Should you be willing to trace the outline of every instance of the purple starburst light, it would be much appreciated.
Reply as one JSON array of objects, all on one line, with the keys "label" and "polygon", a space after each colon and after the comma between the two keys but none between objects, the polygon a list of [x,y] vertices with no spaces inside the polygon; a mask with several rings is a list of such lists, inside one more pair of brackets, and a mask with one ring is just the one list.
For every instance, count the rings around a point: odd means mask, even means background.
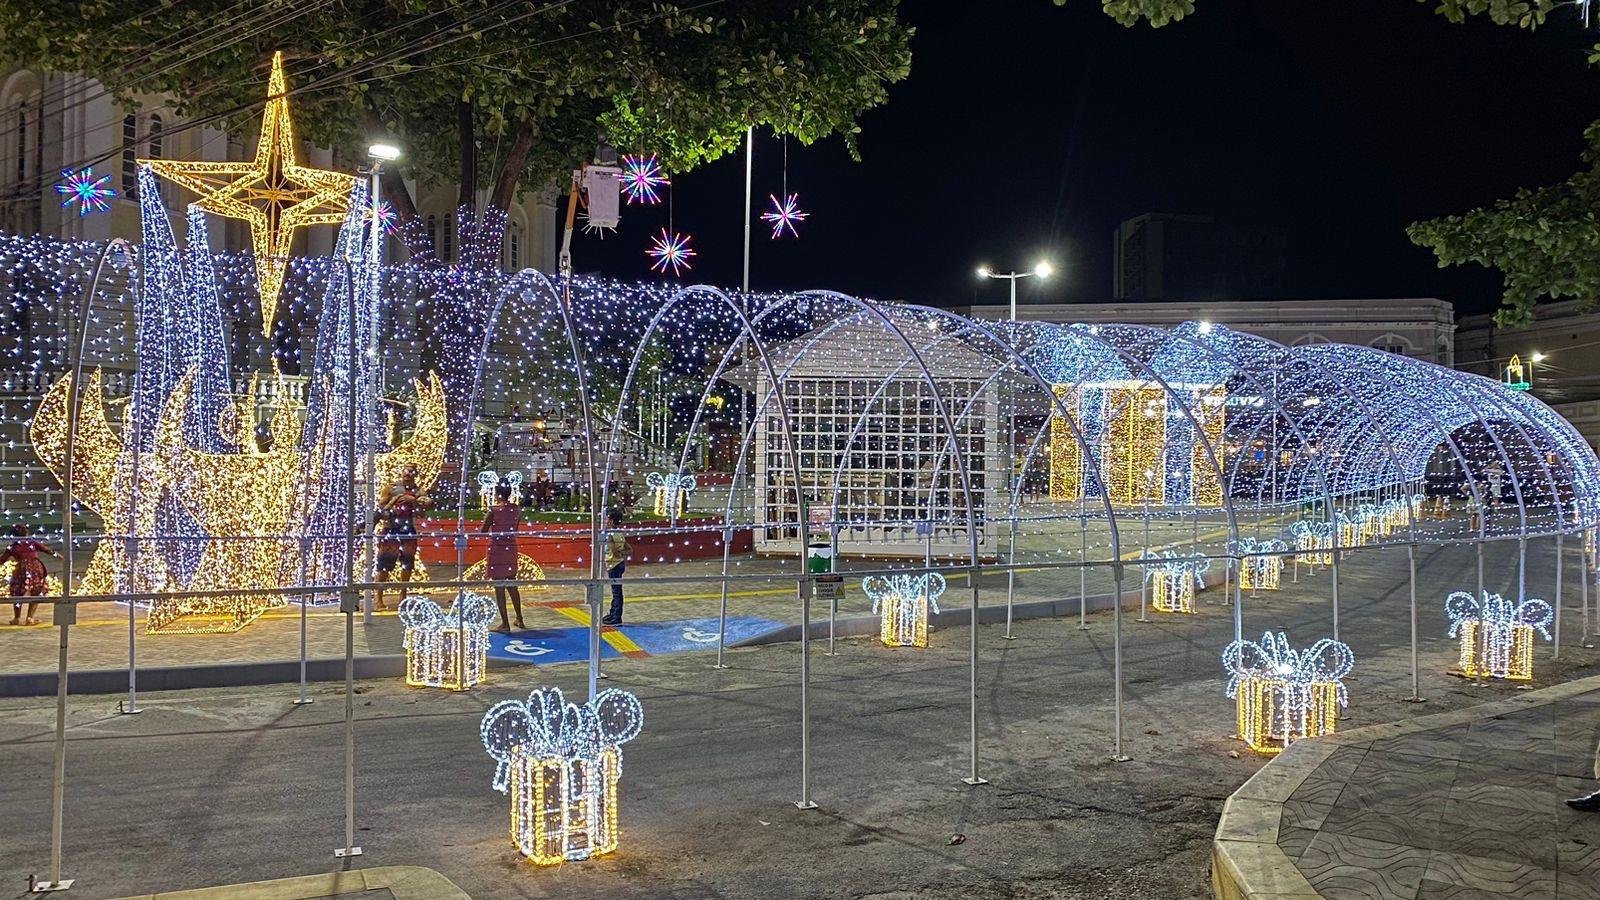
[{"label": "purple starburst light", "polygon": [[652,245],[646,254],[654,259],[650,269],[665,273],[670,267],[672,275],[677,276],[681,270],[688,270],[692,268],[689,259],[695,256],[696,252],[690,248],[690,236],[681,233],[669,232],[663,228],[659,236],[652,239]]},{"label": "purple starburst light", "polygon": [[669,180],[663,175],[655,154],[647,155],[624,155],[622,162],[623,171],[621,179],[629,203],[657,204],[661,201],[655,187],[671,184]]},{"label": "purple starburst light", "polygon": [[788,194],[782,202],[775,195],[769,195],[772,209],[759,217],[772,225],[772,239],[779,239],[786,228],[792,236],[797,237],[796,223],[806,220],[809,214],[800,210],[797,203],[798,194]]},{"label": "purple starburst light", "polygon": [[77,203],[79,216],[87,215],[93,212],[103,212],[110,209],[109,200],[117,195],[117,191],[104,186],[111,180],[112,175],[106,175],[96,179],[91,167],[75,171],[69,168],[61,170],[65,182],[55,185],[56,192],[64,197],[60,207],[67,208]]}]

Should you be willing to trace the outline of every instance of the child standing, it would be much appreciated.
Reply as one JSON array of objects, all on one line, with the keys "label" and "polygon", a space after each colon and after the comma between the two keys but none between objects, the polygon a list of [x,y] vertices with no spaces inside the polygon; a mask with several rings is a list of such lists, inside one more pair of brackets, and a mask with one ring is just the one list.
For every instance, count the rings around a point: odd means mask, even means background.
[{"label": "child standing", "polygon": [[[38,597],[44,595],[46,571],[38,554],[45,552],[59,558],[59,554],[47,548],[42,542],[32,538],[30,526],[18,522],[11,528],[11,534],[16,538],[0,555],[0,566],[9,560],[15,563],[8,584],[10,597]],[[10,625],[35,625],[40,624],[35,616],[38,604],[36,600],[27,604],[27,615],[23,616],[23,604],[19,602],[13,603],[14,615]]]}]

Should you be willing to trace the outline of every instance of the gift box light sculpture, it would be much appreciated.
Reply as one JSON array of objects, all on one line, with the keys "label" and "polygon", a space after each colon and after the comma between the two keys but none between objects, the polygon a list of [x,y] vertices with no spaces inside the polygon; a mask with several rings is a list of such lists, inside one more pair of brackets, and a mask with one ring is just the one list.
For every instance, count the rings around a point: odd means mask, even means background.
[{"label": "gift box light sculpture", "polygon": [[1152,605],[1158,611],[1194,614],[1196,592],[1203,584],[1203,574],[1210,569],[1210,560],[1182,558],[1173,550],[1164,553],[1147,551],[1140,557],[1146,580],[1152,584]]},{"label": "gift box light sculpture", "polygon": [[1484,591],[1481,600],[1476,600],[1469,591],[1455,591],[1447,597],[1445,608],[1451,623],[1448,636],[1460,639],[1460,669],[1469,677],[1486,676],[1511,680],[1531,680],[1533,672],[1533,635],[1536,630],[1548,641],[1552,639],[1548,627],[1553,620],[1553,610],[1546,601],[1531,598],[1516,605],[1498,594]]},{"label": "gift box light sculpture", "polygon": [[406,682],[412,686],[466,690],[482,682],[487,668],[488,629],[495,616],[495,605],[483,595],[463,592],[448,611],[433,600],[422,596],[409,596],[399,605],[399,618],[404,628],[404,645],[407,652]]},{"label": "gift box light sculpture", "polygon": [[1303,651],[1291,650],[1284,634],[1264,633],[1260,642],[1241,640],[1230,643],[1222,653],[1223,666],[1231,675],[1225,695],[1236,700],[1238,736],[1255,752],[1276,753],[1298,739],[1333,733],[1336,729],[1339,709],[1347,705],[1348,695],[1342,680],[1353,669],[1353,654],[1346,644],[1325,638]]},{"label": "gift box light sculpture", "polygon": [[880,616],[880,641],[888,647],[927,647],[928,612],[938,613],[937,599],[945,590],[945,580],[940,574],[931,572],[918,575],[869,576],[863,579],[863,590],[872,601],[872,612]]},{"label": "gift box light sculpture", "polygon": [[1258,541],[1247,537],[1230,543],[1230,549],[1240,557],[1240,587],[1247,590],[1279,590],[1284,557],[1278,554],[1286,553],[1289,547],[1282,540],[1270,539]]},{"label": "gift box light sculpture", "polygon": [[685,474],[650,472],[646,478],[646,485],[653,490],[653,513],[660,516],[679,516],[685,512],[689,494],[696,489],[696,480],[693,474]]},{"label": "gift box light sculpture", "polygon": [[536,864],[547,865],[586,859],[616,850],[619,838],[617,789],[622,767],[621,745],[639,735],[644,721],[641,704],[632,693],[608,688],[583,705],[566,702],[559,687],[533,690],[527,701],[502,701],[489,710],[479,731],[485,749],[498,763],[492,787],[511,796],[511,838],[520,851]]},{"label": "gift box light sculpture", "polygon": [[1290,528],[1290,534],[1295,540],[1296,558],[1299,563],[1312,566],[1327,566],[1331,564],[1333,542],[1334,522],[1302,520],[1294,523]]},{"label": "gift box light sculpture", "polygon": [[[1120,380],[1073,385],[1057,384],[1051,388],[1061,404],[1053,410],[1051,427],[1049,491],[1053,500],[1078,500],[1098,494],[1102,485],[1112,504],[1130,506],[1142,504],[1216,506],[1222,503],[1220,479],[1206,448],[1221,446],[1226,420],[1226,388],[1222,385],[1169,382],[1166,388],[1148,381]],[[1069,422],[1069,417],[1095,452],[1087,469],[1081,445]],[[1168,389],[1190,395],[1181,399],[1168,398]]]},{"label": "gift box light sculpture", "polygon": [[[481,507],[486,510],[492,508],[496,501],[496,489],[502,480],[499,474],[491,470],[479,471],[476,479],[479,489],[479,496]],[[523,497],[522,490],[523,476],[519,470],[514,470],[504,477],[504,482],[511,487],[511,503],[520,505]]]}]

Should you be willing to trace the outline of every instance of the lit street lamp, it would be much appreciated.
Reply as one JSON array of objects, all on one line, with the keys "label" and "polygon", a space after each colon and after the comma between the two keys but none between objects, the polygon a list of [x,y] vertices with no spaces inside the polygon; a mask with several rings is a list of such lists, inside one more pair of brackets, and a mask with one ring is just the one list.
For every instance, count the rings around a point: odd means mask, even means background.
[{"label": "lit street lamp", "polygon": [[980,266],[975,272],[980,279],[1004,279],[1010,282],[1010,313],[1009,317],[1011,321],[1017,321],[1017,282],[1020,278],[1034,276],[1044,279],[1053,274],[1053,268],[1048,261],[1040,260],[1032,270],[1021,272],[1000,273],[991,271],[987,266]]}]

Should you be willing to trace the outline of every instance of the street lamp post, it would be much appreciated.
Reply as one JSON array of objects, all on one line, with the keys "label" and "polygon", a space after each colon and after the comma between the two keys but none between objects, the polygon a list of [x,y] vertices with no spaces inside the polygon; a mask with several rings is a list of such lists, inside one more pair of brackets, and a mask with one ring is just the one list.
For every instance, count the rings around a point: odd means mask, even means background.
[{"label": "street lamp post", "polygon": [[1009,318],[1012,322],[1017,320],[1017,281],[1022,278],[1032,276],[1044,279],[1053,274],[1053,266],[1047,261],[1041,260],[1031,270],[1020,272],[1001,273],[992,271],[986,266],[980,266],[976,271],[977,277],[985,279],[1003,279],[1009,281]]},{"label": "street lamp post", "polygon": [[[1048,261],[1040,260],[1031,271],[1003,273],[992,272],[986,265],[979,266],[975,272],[980,279],[1006,279],[1009,283],[1009,320],[1014,323],[1017,319],[1017,282],[1020,278],[1032,276],[1047,279],[1053,272],[1053,268]],[[1007,447],[1006,472],[1009,489],[1012,493],[1012,509],[1016,509],[1015,496],[1020,487],[1021,473],[1016,471],[1015,442],[1015,408],[1013,403],[1008,403],[1009,418],[1006,431]],[[1012,640],[1012,618],[1014,601],[1016,542],[1016,518],[1014,514],[1011,519],[1010,540],[1010,562],[1012,566],[1007,573],[1007,606],[1005,639]]]}]

